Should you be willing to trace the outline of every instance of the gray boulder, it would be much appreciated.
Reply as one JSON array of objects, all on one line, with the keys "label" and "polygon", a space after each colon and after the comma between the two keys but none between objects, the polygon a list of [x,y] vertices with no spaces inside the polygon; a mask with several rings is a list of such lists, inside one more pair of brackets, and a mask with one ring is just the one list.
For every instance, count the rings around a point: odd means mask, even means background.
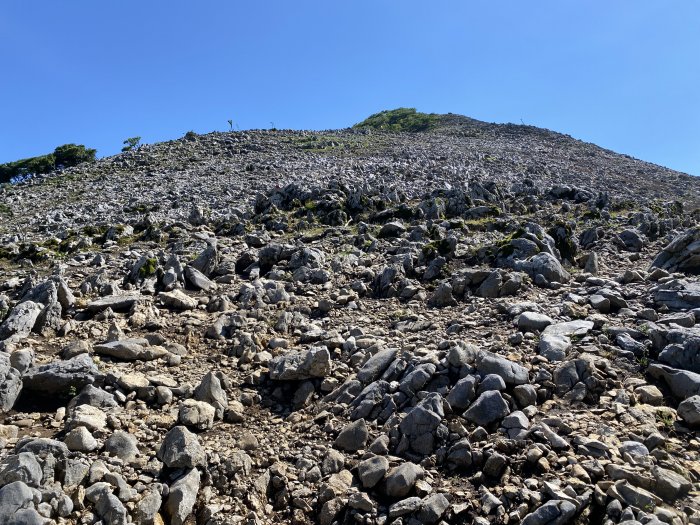
[{"label": "gray boulder", "polygon": [[651,264],[651,268],[661,268],[673,272],[686,272],[696,274],[700,272],[700,227],[695,227],[685,231],[677,236],[659,253]]},{"label": "gray boulder", "polygon": [[20,394],[23,385],[21,376],[18,370],[11,366],[10,358],[5,352],[0,352],[0,412],[11,410]]},{"label": "gray boulder", "polygon": [[192,433],[184,426],[176,426],[167,433],[159,450],[157,456],[168,468],[193,468],[197,466],[204,465],[206,460],[205,453],[196,435]]},{"label": "gray boulder", "polygon": [[105,310],[110,309],[115,312],[127,312],[136,304],[140,301],[141,297],[139,294],[124,294],[120,295],[112,295],[103,297],[92,302],[87,307],[87,312],[94,314],[99,313]]},{"label": "gray boulder", "polygon": [[369,359],[365,363],[360,369],[357,374],[357,378],[364,383],[369,383],[378,378],[395,358],[398,351],[397,349],[386,349],[378,352]]},{"label": "gray boulder", "polygon": [[41,482],[43,473],[41,467],[34,454],[27,452],[11,455],[4,459],[0,464],[0,486],[2,486],[16,481],[20,481],[31,487],[38,487]]},{"label": "gray boulder", "polygon": [[24,390],[46,394],[55,394],[64,395],[71,389],[79,390],[88,385],[94,383],[99,373],[98,369],[89,354],[82,354],[64,361],[58,361],[31,368],[25,373],[22,379]]},{"label": "gray boulder", "polygon": [[576,507],[572,502],[565,500],[550,500],[530,514],[526,515],[522,522],[522,525],[563,525],[570,522],[576,513]]},{"label": "gray boulder", "polygon": [[291,352],[277,357],[271,360],[269,365],[270,373],[270,378],[274,380],[303,380],[318,377],[326,377],[330,372],[330,354],[326,346],[320,346],[318,347],[313,347],[306,351],[298,352]]},{"label": "gray boulder", "polygon": [[153,360],[158,359],[167,355],[167,350],[160,346],[150,346],[146,340],[138,339],[124,339],[95,345],[94,348],[95,353],[123,360],[131,361],[136,360]]},{"label": "gray boulder", "polygon": [[509,405],[503,398],[500,392],[496,390],[490,390],[481,394],[477,399],[463,415],[464,418],[480,426],[486,426],[497,421],[499,421],[510,413]]},{"label": "gray boulder", "polygon": [[554,335],[548,334],[542,336],[538,345],[538,353],[546,358],[550,361],[562,361],[571,347],[571,341],[568,337],[560,335]]},{"label": "gray boulder", "polygon": [[165,504],[165,509],[167,514],[170,518],[170,525],[182,525],[191,514],[195,504],[200,485],[200,475],[197,469],[193,468],[183,476],[170,486],[169,494]]},{"label": "gray boulder", "polygon": [[518,318],[517,324],[520,331],[527,332],[541,331],[554,322],[553,319],[546,315],[534,312],[523,312]]},{"label": "gray boulder", "polygon": [[116,495],[113,494],[111,484],[104,482],[99,482],[93,484],[85,490],[85,495],[86,499],[94,504],[95,511],[105,525],[126,525],[128,517],[126,508]]},{"label": "gray boulder", "polygon": [[105,451],[111,456],[117,457],[123,461],[129,463],[135,460],[139,452],[137,445],[137,439],[131,434],[125,431],[117,430],[105,441]]},{"label": "gray boulder", "polygon": [[335,441],[335,446],[343,450],[353,452],[359,450],[364,447],[368,439],[369,435],[366,423],[364,419],[359,419],[345,426],[341,431]]},{"label": "gray boulder", "polygon": [[0,324],[0,340],[4,340],[13,337],[13,339],[18,340],[25,338],[31,333],[42,310],[43,306],[32,301],[25,301],[15,306],[2,324]]},{"label": "gray boulder", "polygon": [[40,518],[34,509],[34,495],[31,488],[21,481],[14,481],[0,487],[0,523],[8,525],[33,525],[36,523],[43,524],[44,520]]},{"label": "gray boulder", "polygon": [[700,426],[700,395],[694,395],[684,400],[678,407],[677,414],[681,418],[688,424],[691,426]]},{"label": "gray boulder", "polygon": [[409,494],[415,485],[416,482],[424,476],[424,471],[422,467],[411,462],[405,462],[389,471],[386,477],[384,489],[387,496],[394,498],[403,498]]},{"label": "gray boulder", "polygon": [[545,252],[541,252],[527,260],[516,263],[515,268],[517,270],[523,271],[533,278],[538,275],[542,275],[548,282],[567,283],[570,279],[570,274],[564,269],[559,261],[552,254]]},{"label": "gray boulder", "polygon": [[364,488],[370,489],[377,485],[385,476],[389,468],[389,461],[383,456],[375,456],[361,461],[358,465],[358,476]]},{"label": "gray boulder", "polygon": [[215,408],[215,417],[219,419],[223,418],[224,411],[228,405],[228,398],[226,392],[222,387],[220,379],[214,372],[210,371],[205,375],[193,394],[194,399],[205,402],[211,405]]},{"label": "gray boulder", "polygon": [[667,384],[673,395],[679,398],[684,399],[700,394],[700,374],[688,371],[676,369],[665,365],[653,363],[647,367],[647,373],[655,379],[663,379]]},{"label": "gray boulder", "polygon": [[487,351],[482,351],[477,354],[476,361],[476,368],[482,375],[495,374],[501,376],[507,385],[518,385],[528,383],[528,370],[522,366],[507,359]]},{"label": "gray boulder", "polygon": [[439,284],[435,291],[428,300],[428,306],[437,307],[456,306],[457,302],[452,294],[452,286],[447,281]]},{"label": "gray boulder", "polygon": [[546,327],[542,333],[542,337],[549,335],[553,335],[570,337],[574,336],[581,337],[585,336],[589,331],[593,329],[594,325],[593,321],[579,320],[553,324]]}]

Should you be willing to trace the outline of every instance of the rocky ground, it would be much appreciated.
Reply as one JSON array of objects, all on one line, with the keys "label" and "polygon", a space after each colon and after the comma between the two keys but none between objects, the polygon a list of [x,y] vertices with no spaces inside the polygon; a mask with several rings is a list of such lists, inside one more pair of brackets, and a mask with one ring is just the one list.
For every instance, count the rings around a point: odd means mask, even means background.
[{"label": "rocky ground", "polygon": [[700,180],[532,127],[490,125],[450,114],[431,132],[407,134],[349,130],[321,132],[259,131],[194,136],[141,149],[0,190],[0,523],[394,524],[700,523],[700,280]]}]

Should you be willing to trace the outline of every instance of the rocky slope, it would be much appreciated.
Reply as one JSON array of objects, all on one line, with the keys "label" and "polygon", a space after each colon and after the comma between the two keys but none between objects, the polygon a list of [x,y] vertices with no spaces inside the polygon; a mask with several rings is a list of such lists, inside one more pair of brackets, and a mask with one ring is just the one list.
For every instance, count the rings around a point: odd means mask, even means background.
[{"label": "rocky slope", "polygon": [[345,524],[506,523],[547,524],[584,523],[700,523],[700,329],[700,227],[695,209],[700,200],[700,180],[543,130],[524,126],[492,125],[449,114],[430,132],[409,134],[354,130],[320,132],[260,131],[190,135],[0,190],[0,523]]}]

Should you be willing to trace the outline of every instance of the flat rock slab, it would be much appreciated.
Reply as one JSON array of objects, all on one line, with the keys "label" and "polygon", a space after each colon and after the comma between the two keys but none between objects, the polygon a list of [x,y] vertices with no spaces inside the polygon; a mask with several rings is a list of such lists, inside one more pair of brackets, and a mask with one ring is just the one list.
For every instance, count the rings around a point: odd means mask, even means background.
[{"label": "flat rock slab", "polygon": [[130,310],[141,298],[141,296],[137,294],[125,294],[123,295],[118,295],[106,296],[96,300],[87,305],[87,311],[91,313],[99,313],[109,308],[116,312],[125,312]]},{"label": "flat rock slab", "polygon": [[98,354],[124,360],[152,360],[164,357],[168,353],[165,348],[158,346],[145,346],[133,340],[121,340],[95,345],[93,350]]},{"label": "flat rock slab", "polygon": [[594,323],[591,321],[578,320],[553,324],[546,327],[542,333],[542,336],[548,335],[557,336],[563,336],[570,337],[574,336],[581,337],[586,335],[589,331],[593,329]]}]

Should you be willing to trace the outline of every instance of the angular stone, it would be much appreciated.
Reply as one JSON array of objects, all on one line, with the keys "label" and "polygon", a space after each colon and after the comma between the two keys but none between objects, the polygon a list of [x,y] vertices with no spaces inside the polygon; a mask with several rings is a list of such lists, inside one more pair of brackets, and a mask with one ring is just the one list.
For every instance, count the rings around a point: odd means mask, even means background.
[{"label": "angular stone", "polygon": [[270,378],[274,380],[303,380],[318,377],[326,377],[330,372],[330,353],[324,345],[323,347],[313,347],[306,351],[298,352],[292,352],[276,357],[269,362]]},{"label": "angular stone", "polygon": [[518,323],[518,329],[524,332],[528,332],[541,331],[554,322],[553,319],[546,315],[534,312],[523,312],[518,318],[517,325]]},{"label": "angular stone", "polygon": [[335,446],[343,450],[353,452],[359,450],[364,447],[368,439],[369,435],[366,423],[364,419],[359,419],[345,426],[341,431],[335,441]]},{"label": "angular stone", "polygon": [[386,349],[378,352],[369,359],[360,369],[357,374],[357,378],[364,383],[370,383],[378,378],[395,358],[398,351],[397,349]]},{"label": "angular stone", "polygon": [[183,525],[187,519],[192,513],[199,489],[200,485],[200,474],[196,468],[192,468],[189,472],[177,480],[170,488],[168,497],[165,504],[165,509],[167,514],[170,518],[170,525]]},{"label": "angular stone", "polygon": [[518,385],[528,383],[528,370],[522,366],[507,359],[486,351],[480,351],[476,358],[476,367],[479,372],[484,375],[491,374],[496,374],[502,377],[506,384],[511,385]]},{"label": "angular stone", "polygon": [[191,310],[196,308],[198,304],[197,300],[187,295],[179,289],[177,289],[170,292],[161,292],[158,296],[164,306],[178,310]]},{"label": "angular stone", "polygon": [[205,464],[206,459],[204,450],[200,444],[196,435],[192,433],[184,426],[176,426],[167,433],[159,450],[157,456],[168,468],[193,468]]},{"label": "angular stone", "polygon": [[500,420],[511,412],[509,407],[499,391],[492,390],[483,393],[477,399],[463,415],[464,418],[480,426],[485,426]]},{"label": "angular stone", "polygon": [[424,473],[423,469],[419,466],[411,462],[405,462],[389,471],[385,480],[385,491],[388,496],[394,498],[402,498],[408,495],[418,480],[423,477]]},{"label": "angular stone", "polygon": [[563,525],[569,523],[576,513],[576,506],[569,501],[563,500],[550,500],[533,512],[525,516],[521,525]]}]

